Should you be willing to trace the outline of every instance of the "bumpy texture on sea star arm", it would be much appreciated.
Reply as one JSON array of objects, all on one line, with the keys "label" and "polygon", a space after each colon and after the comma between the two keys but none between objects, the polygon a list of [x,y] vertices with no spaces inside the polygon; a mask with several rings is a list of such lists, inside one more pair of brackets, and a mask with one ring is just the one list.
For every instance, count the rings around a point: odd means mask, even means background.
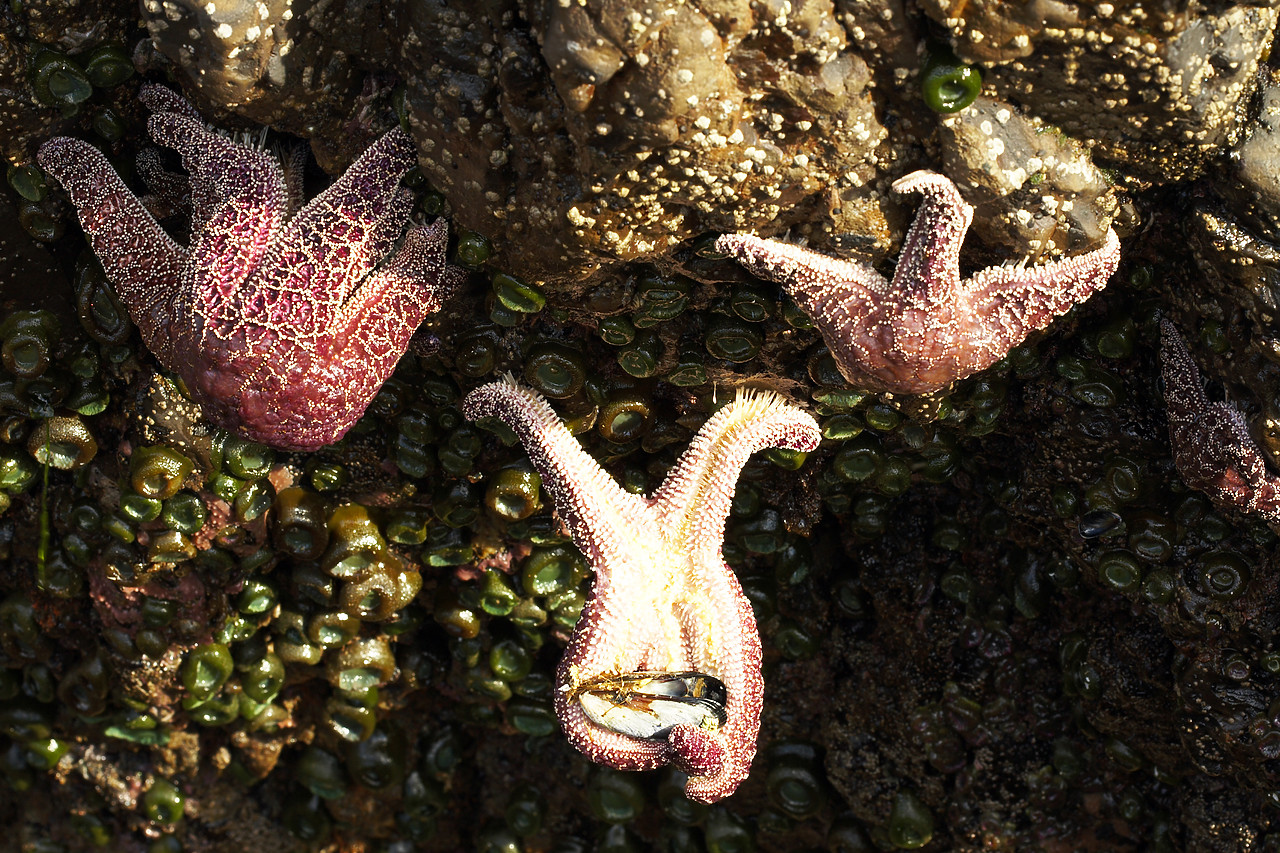
[{"label": "bumpy texture on sea star arm", "polygon": [[191,250],[184,249],[168,237],[95,149],[77,140],[55,139],[41,147],[40,163],[68,189],[88,237],[148,346],[165,367],[178,373],[209,420],[246,437],[287,450],[309,450],[339,440],[362,414],[407,347],[416,327],[463,277],[445,263],[446,231],[443,224],[406,229],[413,196],[398,183],[415,159],[411,139],[398,128],[381,137],[329,189],[297,211],[300,189],[296,156],[287,173],[272,155],[209,131],[191,106],[170,90],[147,85],[140,98],[155,110],[148,127],[155,141],[179,151],[190,176],[185,189],[149,160],[145,170],[162,184],[160,206],[185,198],[191,207]]},{"label": "bumpy texture on sea star arm", "polygon": [[166,330],[174,325],[176,308],[171,294],[187,261],[188,251],[171,239],[120,178],[102,153],[83,140],[61,137],[43,144],[37,157],[43,169],[62,184],[80,213],[81,223],[93,249],[122,301],[128,306],[147,346],[167,368],[172,365],[171,340]]},{"label": "bumpy texture on sea star arm", "polygon": [[139,88],[138,98],[146,107],[154,113],[173,113],[200,121],[201,117],[193,105],[174,91],[164,86],[156,84],[146,84]]},{"label": "bumpy texture on sea star arm", "polygon": [[1082,255],[1038,266],[992,267],[962,281],[959,274],[960,249],[974,213],[948,178],[931,172],[914,172],[896,181],[893,188],[898,192],[919,192],[924,200],[908,233],[891,284],[867,265],[837,260],[801,248],[744,234],[723,235],[716,243],[717,249],[737,259],[752,272],[782,284],[812,318],[846,380],[858,387],[907,393],[928,393],[993,364],[1034,330],[1045,328],[1053,319],[1104,286],[1119,262],[1119,240],[1110,229],[1103,247]]},{"label": "bumpy texture on sea star arm", "polygon": [[598,588],[606,588],[612,583],[613,569],[629,556],[621,550],[628,532],[619,525],[639,522],[643,517],[645,499],[625,491],[581,446],[541,396],[509,378],[483,386],[470,393],[464,400],[464,414],[471,420],[495,416],[516,433],[556,504],[557,513],[579,548],[596,570]]},{"label": "bumpy texture on sea star arm", "polygon": [[273,284],[283,291],[301,291],[318,294],[317,302],[334,311],[345,301],[354,287],[387,253],[400,233],[412,207],[412,195],[399,186],[399,179],[417,162],[411,139],[397,127],[376,141],[327,189],[305,206],[288,224],[266,260],[265,268],[273,270]]},{"label": "bumpy texture on sea star arm", "polygon": [[1175,464],[1184,481],[1193,488],[1203,491],[1222,504],[1260,515],[1274,526],[1280,524],[1280,479],[1268,471],[1261,450],[1253,438],[1241,413],[1225,402],[1210,402],[1202,388],[1200,373],[1184,341],[1170,321],[1161,321],[1161,356],[1167,414]]},{"label": "bumpy texture on sea star arm", "polygon": [[[671,762],[690,774],[685,793],[708,803],[730,795],[747,775],[755,750],[763,692],[759,635],[749,602],[721,554],[724,524],[738,476],[750,453],[771,445],[811,451],[821,438],[813,418],[771,393],[741,393],[707,422],[653,497],[646,499],[625,492],[581,447],[540,396],[509,379],[477,388],[463,402],[464,413],[471,419],[495,415],[518,434],[573,538],[596,572],[596,583],[557,671],[556,710],[570,743],[595,761],[622,769],[648,769]],[[714,731],[678,724],[663,739],[645,740],[607,729],[586,718],[576,691],[595,680],[638,672],[701,672],[719,679],[726,689],[726,723]]]},{"label": "bumpy texture on sea star arm", "polygon": [[[224,306],[240,291],[251,272],[255,270],[282,221],[287,204],[282,172],[274,158],[265,152],[245,147],[210,131],[194,119],[171,113],[157,113],[148,120],[149,131],[154,140],[179,152],[191,178],[193,206],[193,232],[184,290],[203,307]],[[205,320],[218,322],[212,310]]]}]

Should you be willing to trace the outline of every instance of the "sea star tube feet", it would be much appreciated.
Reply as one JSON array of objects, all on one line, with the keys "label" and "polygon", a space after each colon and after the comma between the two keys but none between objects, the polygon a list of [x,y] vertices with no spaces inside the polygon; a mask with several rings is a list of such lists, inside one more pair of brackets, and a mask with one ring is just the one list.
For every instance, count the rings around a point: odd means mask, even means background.
[{"label": "sea star tube feet", "polygon": [[[690,775],[685,792],[692,799],[709,803],[731,795],[746,776],[755,753],[763,694],[760,639],[752,609],[722,553],[725,522],[740,471],[754,451],[775,446],[807,451],[816,448],[821,437],[815,419],[772,392],[741,392],[704,424],[657,491],[648,498],[626,492],[587,454],[542,397],[508,378],[473,390],[462,402],[467,418],[498,417],[519,436],[572,538],[595,571],[595,584],[557,670],[555,697],[557,715],[571,744],[595,761],[625,770],[651,769],[671,762]],[[589,720],[577,696],[598,682],[626,678],[635,673],[705,674],[721,681],[725,690],[724,723],[715,729],[681,724],[652,739],[633,737]]]},{"label": "sea star tube feet", "polygon": [[62,137],[45,142],[37,156],[43,168],[63,185],[77,209],[85,234],[150,350],[164,367],[178,374],[206,416],[216,424],[245,437],[285,450],[311,450],[337,441],[359,419],[408,346],[416,328],[462,279],[462,271],[445,264],[447,228],[443,220],[406,230],[413,195],[398,182],[416,161],[410,137],[397,127],[380,138],[326,190],[290,217],[290,189],[280,163],[266,151],[230,140],[202,126],[191,106],[164,87],[146,86],[139,97],[155,110],[148,127],[153,140],[180,152],[190,180],[191,236],[188,248],[176,243],[161,227],[97,149],[82,140]]},{"label": "sea star tube feet", "polygon": [[832,258],[797,246],[744,234],[725,234],[717,240],[716,249],[740,261],[750,272],[781,284],[813,320],[843,375],[853,386],[869,390],[921,394],[939,390],[996,362],[1033,331],[1047,327],[1054,319],[1105,286],[1118,264],[1121,244],[1110,228],[1103,246],[1081,255],[1037,266],[1012,265],[987,268],[962,281],[959,274],[960,249],[974,213],[948,177],[921,170],[898,179],[892,187],[898,193],[920,193],[924,200],[909,231],[891,283],[868,265]]}]

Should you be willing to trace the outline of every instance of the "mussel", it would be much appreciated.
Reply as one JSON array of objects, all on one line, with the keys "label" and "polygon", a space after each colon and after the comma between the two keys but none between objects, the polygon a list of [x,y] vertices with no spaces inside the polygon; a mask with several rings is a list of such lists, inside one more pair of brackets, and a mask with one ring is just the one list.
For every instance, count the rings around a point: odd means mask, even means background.
[{"label": "mussel", "polygon": [[573,692],[587,717],[601,727],[638,739],[662,740],[674,726],[686,725],[714,731],[727,722],[726,704],[727,692],[723,683],[713,676],[698,672],[641,672],[602,675],[580,683]]}]

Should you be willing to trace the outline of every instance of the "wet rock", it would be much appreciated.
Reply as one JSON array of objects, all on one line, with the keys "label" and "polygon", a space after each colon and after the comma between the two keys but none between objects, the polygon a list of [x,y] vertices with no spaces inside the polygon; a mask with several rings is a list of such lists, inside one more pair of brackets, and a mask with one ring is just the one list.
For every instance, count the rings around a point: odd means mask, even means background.
[{"label": "wet rock", "polygon": [[131,427],[143,444],[166,444],[196,462],[197,475],[201,477],[211,468],[215,452],[212,431],[197,405],[182,393],[172,380],[148,368],[137,379],[133,387],[132,400],[128,413]]},{"label": "wet rock", "polygon": [[1274,827],[1274,821],[1266,817],[1260,821],[1254,816],[1264,813],[1264,806],[1256,795],[1239,789],[1226,779],[1197,776],[1189,779],[1182,785],[1178,803],[1179,812],[1184,816],[1187,829],[1182,849],[1201,851],[1208,853],[1229,853],[1254,848],[1274,835],[1265,830]]},{"label": "wet rock", "polygon": [[[64,119],[58,105],[42,100],[34,84],[47,58],[66,59],[76,66],[86,51],[133,31],[127,11],[129,4],[119,0],[102,0],[84,4],[36,3],[7,5],[0,12],[0,152],[9,163],[29,163],[38,143],[45,140]],[[68,108],[67,114],[76,114],[76,109]]]},{"label": "wet rock", "polygon": [[1250,110],[1255,116],[1245,129],[1233,157],[1232,180],[1216,182],[1215,188],[1230,204],[1237,217],[1248,224],[1253,230],[1271,234],[1280,234],[1280,76],[1273,71],[1266,75]]},{"label": "wet rock", "polygon": [[0,196],[0,315],[6,315],[14,310],[23,310],[37,307],[55,311],[61,317],[68,319],[75,317],[70,300],[71,288],[68,278],[58,267],[56,260],[45,245],[33,239],[21,225],[17,205],[7,196]]},{"label": "wet rock", "polygon": [[228,110],[255,123],[272,126],[281,131],[330,141],[317,147],[317,158],[328,171],[340,171],[373,137],[359,133],[362,112],[361,93],[366,90],[364,66],[387,63],[386,29],[379,25],[378,11],[359,3],[311,4],[299,7],[288,1],[219,0],[215,3],[148,0],[142,4],[144,20],[156,49],[182,71],[199,106]]},{"label": "wet rock", "polygon": [[1219,303],[1211,313],[1216,321],[1230,323],[1241,311],[1258,334],[1253,336],[1249,346],[1280,366],[1280,182],[1276,177],[1280,168],[1280,139],[1277,135],[1280,106],[1280,81],[1269,74],[1256,99],[1255,118],[1248,126],[1226,174],[1206,177],[1194,208],[1184,223],[1200,269],[1210,290],[1218,294]]},{"label": "wet rock", "polygon": [[[202,424],[136,342],[85,346],[70,307],[53,375],[102,382],[108,408],[83,417],[106,447],[80,472],[51,471],[47,502],[30,440],[40,422],[18,405],[30,389],[0,375],[0,640],[0,723],[33,722],[76,744],[57,773],[33,772],[35,733],[5,734],[0,781],[0,823],[20,827],[22,844],[87,849],[97,820],[111,849],[140,851],[172,831],[187,849],[461,849],[511,835],[526,782],[546,795],[528,849],[586,846],[606,828],[582,803],[597,772],[555,733],[550,672],[590,585],[564,547],[550,504],[523,521],[501,522],[482,499],[486,482],[525,454],[466,429],[454,405],[462,390],[508,369],[521,374],[547,343],[573,350],[584,394],[557,406],[583,425],[583,445],[640,490],[660,480],[686,436],[733,382],[777,382],[818,411],[828,440],[792,475],[759,458],[736,498],[724,549],[759,611],[769,688],[759,762],[741,793],[704,819],[662,796],[667,780],[625,775],[628,785],[659,793],[619,833],[644,846],[706,836],[708,846],[891,848],[903,801],[929,813],[934,849],[1238,850],[1273,844],[1274,753],[1280,727],[1276,538],[1242,514],[1221,514],[1178,480],[1170,455],[1156,364],[1157,317],[1171,315],[1186,330],[1210,392],[1242,405],[1275,460],[1277,366],[1257,354],[1275,299],[1259,284],[1278,250],[1271,88],[1261,94],[1234,166],[1226,160],[1229,104],[1184,115],[1158,99],[1149,131],[1088,93],[1118,84],[1101,41],[1106,21],[1147,21],[1113,45],[1118,69],[1195,61],[1165,45],[1207,30],[1190,14],[1114,8],[1096,27],[1067,6],[969,3],[957,28],[986,75],[985,98],[949,117],[925,109],[916,82],[927,35],[916,7],[868,2],[641,4],[501,2],[309,5],[290,18],[269,0],[263,7],[171,7],[199,35],[184,56],[178,29],[157,38],[177,70],[143,48],[133,54],[151,78],[174,72],[191,92],[307,136],[327,169],[392,121],[397,72],[429,180],[449,196],[451,219],[494,238],[493,269],[562,282],[543,310],[513,317],[481,278],[431,330],[441,347],[407,361],[356,434],[319,454],[289,456],[267,477],[217,466]],[[805,317],[730,262],[677,248],[686,281],[662,267],[675,242],[707,228],[744,228],[889,255],[916,202],[883,201],[889,179],[921,166],[947,170],[980,206],[970,251],[1003,258],[1077,251],[1117,213],[1114,192],[1081,151],[1098,138],[1131,186],[1188,173],[1212,153],[1225,158],[1199,182],[1131,196],[1143,223],[1112,286],[988,371],[923,404],[846,390]],[[357,637],[393,650],[400,675],[370,694],[336,689],[326,664],[351,638],[340,578],[377,554],[351,539],[350,562],[306,557],[307,543],[356,502],[404,566],[423,564],[421,595],[387,622],[361,618]],[[382,756],[400,781],[326,807],[299,768],[307,744],[344,758],[353,786],[360,768],[341,739],[373,717],[410,735],[401,755]],[[156,506],[130,496],[124,448],[159,443],[193,457],[201,482]],[[190,799],[181,826],[155,824],[96,778],[130,779],[134,767],[170,776]],[[215,708],[194,708],[180,674],[183,649],[217,631],[236,663]],[[97,646],[116,673],[100,722],[61,707],[68,668]],[[605,406],[638,394],[646,399],[644,439],[618,444],[602,428]],[[25,247],[9,268],[0,313],[30,281],[71,294]],[[623,373],[624,346],[650,335],[667,347],[642,385]],[[198,555],[177,565],[150,562],[147,549],[169,526],[189,537]],[[649,251],[654,257],[588,283],[594,295],[562,311],[577,277]],[[519,601],[506,616],[480,585],[486,566],[502,569]],[[279,493],[295,483],[324,508],[285,526]],[[751,361],[728,362],[709,344],[726,328],[755,342]],[[102,734],[150,714],[168,745]],[[1189,250],[1183,220],[1189,206],[1224,223]],[[1232,590],[1205,588],[1208,561],[1248,567]],[[278,496],[253,522],[239,520],[234,495]],[[58,258],[67,269],[85,248],[69,215]],[[126,114],[127,134],[111,153],[127,163],[144,135]],[[36,565],[42,504],[52,524],[48,565]],[[793,781],[818,792],[816,814],[798,816]],[[287,676],[268,700],[272,659],[288,649]],[[209,509],[203,528],[177,512],[195,497]],[[91,579],[82,590],[48,583],[56,569]],[[532,666],[524,678],[504,682],[505,654]],[[806,742],[809,758],[785,762],[782,738]],[[1132,571],[1126,581],[1099,568],[1118,554]],[[247,60],[223,69],[217,59],[240,46]],[[1218,96],[1234,71],[1206,80]],[[1015,64],[1037,69],[1024,88]]]},{"label": "wet rock", "polygon": [[1119,206],[1110,184],[1078,143],[1059,133],[1048,131],[1040,121],[1022,115],[1012,104],[981,97],[971,106],[941,120],[939,133],[945,173],[965,189],[968,200],[976,206],[975,229],[986,245],[1012,255],[1051,256],[1099,245]]},{"label": "wet rock", "polygon": [[928,0],[923,5],[927,14],[948,30],[959,57],[985,65],[987,81],[1006,97],[1025,105],[1030,113],[1091,145],[1144,180],[1160,183],[1196,175],[1238,129],[1237,109],[1252,89],[1254,73],[1270,46],[1278,13],[1273,7],[1245,5],[1224,6],[1202,15],[1192,15],[1185,6],[1161,6],[1149,3],[1085,6],[1048,3],[1017,5],[984,2],[967,4],[959,11],[941,0]]},{"label": "wet rock", "polygon": [[1270,239],[1248,230],[1222,205],[1206,202],[1198,207],[1188,219],[1188,229],[1203,270],[1213,283],[1232,291],[1229,301],[1244,310],[1265,326],[1273,323],[1280,306],[1280,247]]},{"label": "wet rock", "polygon": [[78,114],[80,103],[62,104],[49,100],[47,87],[42,93],[37,82],[46,63],[51,60],[69,62],[86,89],[75,97],[87,97],[92,90],[83,75],[83,65],[92,51],[106,45],[119,45],[141,33],[136,26],[133,4],[127,0],[90,0],[74,3],[40,0],[36,2],[6,5],[0,12],[0,152],[9,163],[30,163],[35,148],[69,118]]},{"label": "wet rock", "polygon": [[[575,280],[604,264],[662,253],[701,231],[768,227],[775,219],[800,221],[793,208],[834,184],[858,185],[870,178],[868,159],[885,134],[871,107],[868,67],[852,50],[844,32],[826,21],[832,7],[822,2],[799,5],[790,16],[741,6],[589,3],[585,5],[531,4],[522,10],[531,23],[532,33],[492,27],[498,9],[484,9],[486,22],[466,11],[411,3],[409,23],[417,37],[406,41],[409,112],[428,178],[450,200],[461,223],[492,238],[502,262],[519,275],[533,279]],[[432,54],[408,49],[422,42],[445,46]]]},{"label": "wet rock", "polygon": [[26,39],[74,56],[100,44],[119,39],[121,34],[131,32],[135,26],[134,5],[126,0],[87,0],[83,2],[60,2],[56,0],[36,0],[36,2],[16,4],[9,9],[16,14]]},{"label": "wet rock", "polygon": [[[47,137],[56,119],[52,111],[41,109],[37,103],[27,75],[30,47],[15,33],[16,26],[10,21],[5,21],[15,28],[0,27],[0,132],[5,158],[11,162],[23,162],[29,160],[36,141]],[[0,16],[10,16],[7,8]]]}]

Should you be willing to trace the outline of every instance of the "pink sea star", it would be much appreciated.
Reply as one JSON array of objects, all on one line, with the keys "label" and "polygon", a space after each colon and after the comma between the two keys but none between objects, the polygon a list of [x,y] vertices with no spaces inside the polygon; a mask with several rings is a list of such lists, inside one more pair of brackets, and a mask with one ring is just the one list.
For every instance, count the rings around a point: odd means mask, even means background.
[{"label": "pink sea star", "polygon": [[62,137],[45,142],[38,155],[41,165],[64,186],[78,210],[83,229],[151,352],[163,366],[179,375],[209,420],[241,435],[282,449],[307,450],[335,442],[356,422],[397,363],[423,317],[436,310],[462,274],[445,263],[446,224],[411,227],[395,250],[413,206],[412,193],[397,184],[415,161],[415,149],[405,132],[395,128],[375,142],[333,185],[289,218],[291,195],[297,196],[298,180],[287,182],[277,158],[258,148],[234,142],[203,127],[192,106],[164,87],[146,86],[139,96],[154,111],[147,128],[157,143],[178,150],[190,176],[191,246],[176,244],[123,182],[100,151],[82,140]]},{"label": "pink sea star", "polygon": [[1161,357],[1167,415],[1175,465],[1187,485],[1204,492],[1221,504],[1259,515],[1273,525],[1280,525],[1280,479],[1268,471],[1263,455],[1240,412],[1225,402],[1210,403],[1202,387],[1200,373],[1185,343],[1171,321],[1161,321]]},{"label": "pink sea star", "polygon": [[1045,328],[1053,319],[1104,286],[1119,262],[1119,240],[1111,229],[1102,248],[1078,256],[1038,266],[1006,266],[987,268],[962,281],[959,275],[959,253],[974,214],[951,180],[940,174],[920,170],[898,179],[892,187],[898,193],[919,192],[925,198],[908,234],[891,284],[868,265],[839,260],[796,246],[743,234],[722,235],[716,243],[717,250],[732,256],[754,273],[782,284],[810,317],[826,342],[843,376],[854,386],[871,390],[918,394],[932,392],[993,364],[1034,330]]},{"label": "pink sea star", "polygon": [[[542,397],[509,379],[478,387],[465,398],[462,409],[469,419],[496,416],[517,433],[555,503],[557,513],[596,573],[594,588],[556,672],[555,711],[571,744],[594,760],[620,769],[642,770],[672,762],[690,775],[685,791],[690,798],[708,803],[730,795],[745,778],[755,753],[763,693],[760,640],[752,609],[721,553],[726,518],[740,470],[754,451],[773,445],[811,451],[821,437],[814,418],[769,392],[742,392],[706,422],[658,490],[649,498],[625,492],[578,443]],[[588,718],[577,696],[586,684],[638,672],[698,672],[718,678],[727,690],[724,725],[714,730],[679,724],[654,739],[640,739],[603,727]]]}]

